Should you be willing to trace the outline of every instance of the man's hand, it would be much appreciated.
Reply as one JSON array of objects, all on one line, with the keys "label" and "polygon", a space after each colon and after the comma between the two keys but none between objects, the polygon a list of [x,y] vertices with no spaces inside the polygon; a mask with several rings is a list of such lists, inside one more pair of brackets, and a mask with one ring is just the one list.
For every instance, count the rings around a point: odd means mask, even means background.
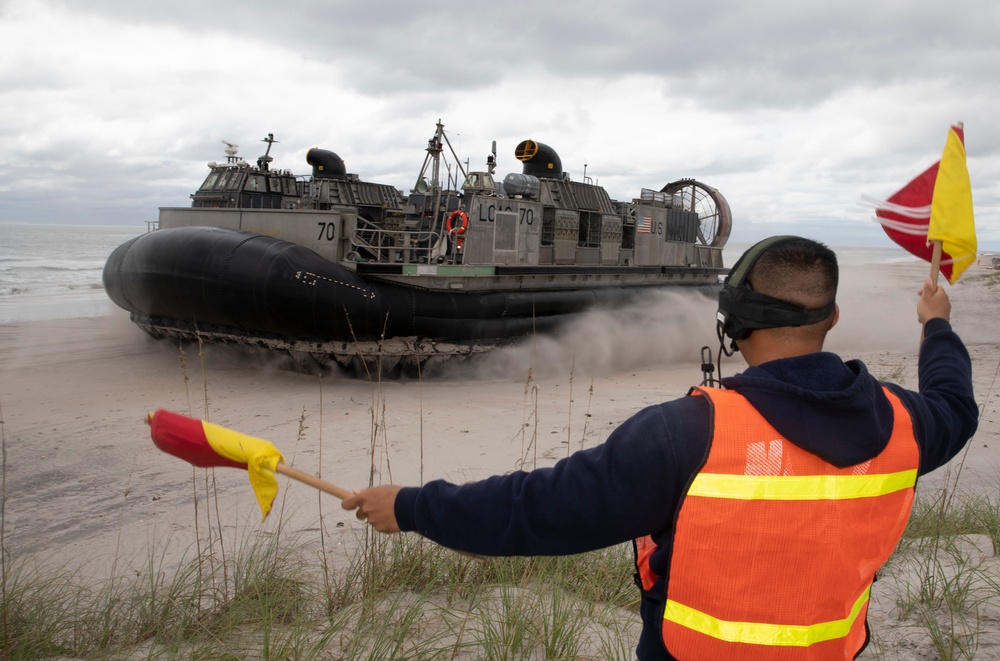
[{"label": "man's hand", "polygon": [[929,276],[925,281],[919,293],[920,298],[917,305],[918,320],[921,324],[925,324],[929,320],[935,318],[942,318],[949,321],[951,308],[950,300],[943,287],[934,287]]},{"label": "man's hand", "polygon": [[366,521],[378,531],[384,533],[395,533],[400,532],[394,512],[394,505],[396,496],[402,487],[393,485],[384,485],[362,490],[354,490],[353,495],[342,501],[342,509],[351,510],[357,509],[357,518],[362,521]]}]

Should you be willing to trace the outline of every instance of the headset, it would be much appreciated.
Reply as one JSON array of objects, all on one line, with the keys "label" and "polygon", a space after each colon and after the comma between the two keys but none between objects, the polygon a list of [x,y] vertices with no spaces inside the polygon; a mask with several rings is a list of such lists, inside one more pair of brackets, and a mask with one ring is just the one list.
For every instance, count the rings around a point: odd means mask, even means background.
[{"label": "headset", "polygon": [[[733,266],[723,284],[723,288],[720,292],[717,316],[717,329],[721,351],[730,357],[739,350],[737,341],[747,338],[754,329],[803,326],[817,323],[827,318],[835,311],[835,301],[821,308],[809,310],[802,306],[754,291],[748,280],[748,275],[761,256],[774,246],[793,240],[802,240],[799,236],[781,235],[769,238],[759,242],[746,251]],[[731,338],[730,348],[726,349],[724,336]]]}]

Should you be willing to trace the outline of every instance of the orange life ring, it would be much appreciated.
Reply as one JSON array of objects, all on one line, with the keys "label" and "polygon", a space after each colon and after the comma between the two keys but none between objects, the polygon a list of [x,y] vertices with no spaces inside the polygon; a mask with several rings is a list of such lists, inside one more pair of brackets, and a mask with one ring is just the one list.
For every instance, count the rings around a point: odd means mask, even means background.
[{"label": "orange life ring", "polygon": [[[458,235],[464,234],[468,226],[468,216],[463,210],[459,209],[452,212],[447,218],[445,227],[447,234]],[[460,222],[457,227],[453,224],[456,218],[460,218]]]}]

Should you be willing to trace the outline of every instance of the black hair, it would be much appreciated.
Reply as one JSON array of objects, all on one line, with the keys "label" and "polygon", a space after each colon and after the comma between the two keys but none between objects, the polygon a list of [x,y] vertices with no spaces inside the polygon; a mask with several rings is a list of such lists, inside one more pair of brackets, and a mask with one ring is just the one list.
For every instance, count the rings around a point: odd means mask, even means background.
[{"label": "black hair", "polygon": [[786,241],[777,242],[762,252],[748,274],[748,281],[753,290],[792,303],[799,304],[808,310],[822,308],[834,302],[839,282],[839,269],[835,253],[822,243],[794,236]]}]

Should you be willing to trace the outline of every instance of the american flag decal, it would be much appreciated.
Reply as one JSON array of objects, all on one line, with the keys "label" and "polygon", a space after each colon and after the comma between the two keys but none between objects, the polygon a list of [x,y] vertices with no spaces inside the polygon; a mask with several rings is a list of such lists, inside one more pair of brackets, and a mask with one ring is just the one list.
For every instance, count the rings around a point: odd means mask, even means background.
[{"label": "american flag decal", "polygon": [[637,233],[650,234],[651,232],[651,216],[643,216],[641,220],[637,225],[636,229]]}]

